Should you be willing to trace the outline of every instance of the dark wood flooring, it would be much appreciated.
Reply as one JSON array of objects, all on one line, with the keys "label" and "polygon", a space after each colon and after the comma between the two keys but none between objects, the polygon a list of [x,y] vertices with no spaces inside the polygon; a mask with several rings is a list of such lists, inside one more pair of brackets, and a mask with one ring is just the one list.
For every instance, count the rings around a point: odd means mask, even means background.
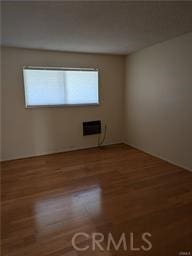
[{"label": "dark wood flooring", "polygon": [[[122,144],[104,147],[50,155],[18,160],[4,162],[1,164],[2,170],[2,251],[4,256],[83,256],[136,255],[170,256],[179,255],[192,255],[192,173],[130,147]],[[82,247],[88,244],[90,248],[86,251],[78,252],[72,247],[71,242],[73,235],[78,232],[85,232],[91,236],[95,232],[103,233],[105,239],[102,244],[105,249],[104,253],[97,248],[94,252],[91,248],[92,238],[79,237],[78,245]],[[121,234],[125,233],[128,248],[125,252],[122,247],[118,251],[112,250],[107,252],[107,235],[110,231],[117,241]],[[143,251],[140,246],[145,244],[140,235],[145,232],[152,233],[150,239],[152,246],[151,251]],[[139,248],[138,252],[130,249],[130,236],[132,236],[135,248]]]}]

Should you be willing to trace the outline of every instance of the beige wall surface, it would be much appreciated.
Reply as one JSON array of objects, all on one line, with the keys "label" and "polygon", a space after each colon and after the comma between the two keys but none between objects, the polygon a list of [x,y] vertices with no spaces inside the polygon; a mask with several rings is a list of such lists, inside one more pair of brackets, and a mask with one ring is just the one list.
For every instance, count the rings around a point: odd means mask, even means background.
[{"label": "beige wall surface", "polygon": [[[13,48],[2,48],[2,92],[3,96],[2,101],[2,159],[12,159],[63,151],[76,149],[96,146],[98,137],[97,135],[82,137],[82,122],[86,120],[94,120],[101,119],[108,127],[106,140],[106,144],[117,143],[122,142],[123,138],[122,130],[123,116],[123,92],[125,73],[124,74],[125,58],[121,56],[104,55],[94,54],[79,54],[48,51],[32,50]],[[38,66],[65,67],[91,67],[100,69],[100,92],[101,102],[100,106],[65,107],[49,108],[41,108],[25,109],[24,104],[24,97],[22,71],[23,66],[28,65]]]},{"label": "beige wall surface", "polygon": [[[96,146],[98,137],[97,135],[82,137],[82,121],[100,119],[108,126],[106,144],[125,142],[137,148],[188,169],[192,170],[192,32],[182,36],[142,50],[128,56],[126,60],[126,84],[125,80],[125,57],[112,55],[86,54],[81,54],[11,48],[2,48],[1,55],[1,67],[2,81],[1,85],[2,103],[1,113],[2,149],[2,159],[12,159]],[[101,102],[99,106],[44,108],[24,109],[24,98],[22,69],[24,65],[45,66],[86,67],[100,68],[100,90]],[[122,127],[125,127],[124,136]]]},{"label": "beige wall surface", "polygon": [[125,139],[127,143],[137,148],[188,169],[192,170],[192,32],[179,37],[148,48],[142,50],[138,52],[134,53],[127,57],[126,66],[126,81],[125,104]]}]

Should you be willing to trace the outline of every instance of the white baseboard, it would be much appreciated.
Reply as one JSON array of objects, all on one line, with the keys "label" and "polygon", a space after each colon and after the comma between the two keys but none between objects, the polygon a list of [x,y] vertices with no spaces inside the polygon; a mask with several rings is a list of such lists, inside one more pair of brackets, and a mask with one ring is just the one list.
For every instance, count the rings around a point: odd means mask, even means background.
[{"label": "white baseboard", "polygon": [[[4,158],[0,160],[1,162],[6,161],[16,160],[35,157],[41,156],[54,154],[68,152],[80,150],[87,149],[96,148],[99,146],[95,145],[90,145],[88,146],[80,146],[66,147],[62,149],[58,150],[48,151],[34,154],[30,154],[22,155],[18,157],[14,157]],[[118,144],[125,143],[122,141],[114,141],[116,142],[112,142],[104,143],[103,146],[113,145]]]},{"label": "white baseboard", "polygon": [[192,169],[191,169],[187,166],[183,165],[179,163],[177,163],[173,161],[161,156],[161,155],[156,154],[150,151],[148,151],[142,148],[136,146],[126,141],[124,141],[124,145],[125,144],[134,148],[148,154],[163,160],[171,164],[182,168],[188,171],[192,171]]}]

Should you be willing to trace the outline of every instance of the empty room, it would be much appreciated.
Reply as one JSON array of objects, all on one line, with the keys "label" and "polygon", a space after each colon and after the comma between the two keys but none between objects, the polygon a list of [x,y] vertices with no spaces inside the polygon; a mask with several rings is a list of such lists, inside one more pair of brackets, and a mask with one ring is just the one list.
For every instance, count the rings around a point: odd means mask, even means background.
[{"label": "empty room", "polygon": [[7,1],[0,1],[1,9],[1,41],[0,62],[1,130],[1,252],[3,256],[182,256],[192,256],[192,1],[186,1],[63,1],[46,0],[42,1]]}]

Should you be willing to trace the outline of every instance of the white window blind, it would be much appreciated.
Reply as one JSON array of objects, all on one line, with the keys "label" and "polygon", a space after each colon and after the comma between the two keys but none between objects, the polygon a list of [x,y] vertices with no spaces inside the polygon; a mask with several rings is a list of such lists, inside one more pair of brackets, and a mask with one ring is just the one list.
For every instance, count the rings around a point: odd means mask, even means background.
[{"label": "white window blind", "polygon": [[98,70],[94,69],[76,69],[54,68],[42,68],[28,67],[23,69],[24,80],[25,100],[26,107],[40,106],[75,105],[99,104],[99,97]]}]

